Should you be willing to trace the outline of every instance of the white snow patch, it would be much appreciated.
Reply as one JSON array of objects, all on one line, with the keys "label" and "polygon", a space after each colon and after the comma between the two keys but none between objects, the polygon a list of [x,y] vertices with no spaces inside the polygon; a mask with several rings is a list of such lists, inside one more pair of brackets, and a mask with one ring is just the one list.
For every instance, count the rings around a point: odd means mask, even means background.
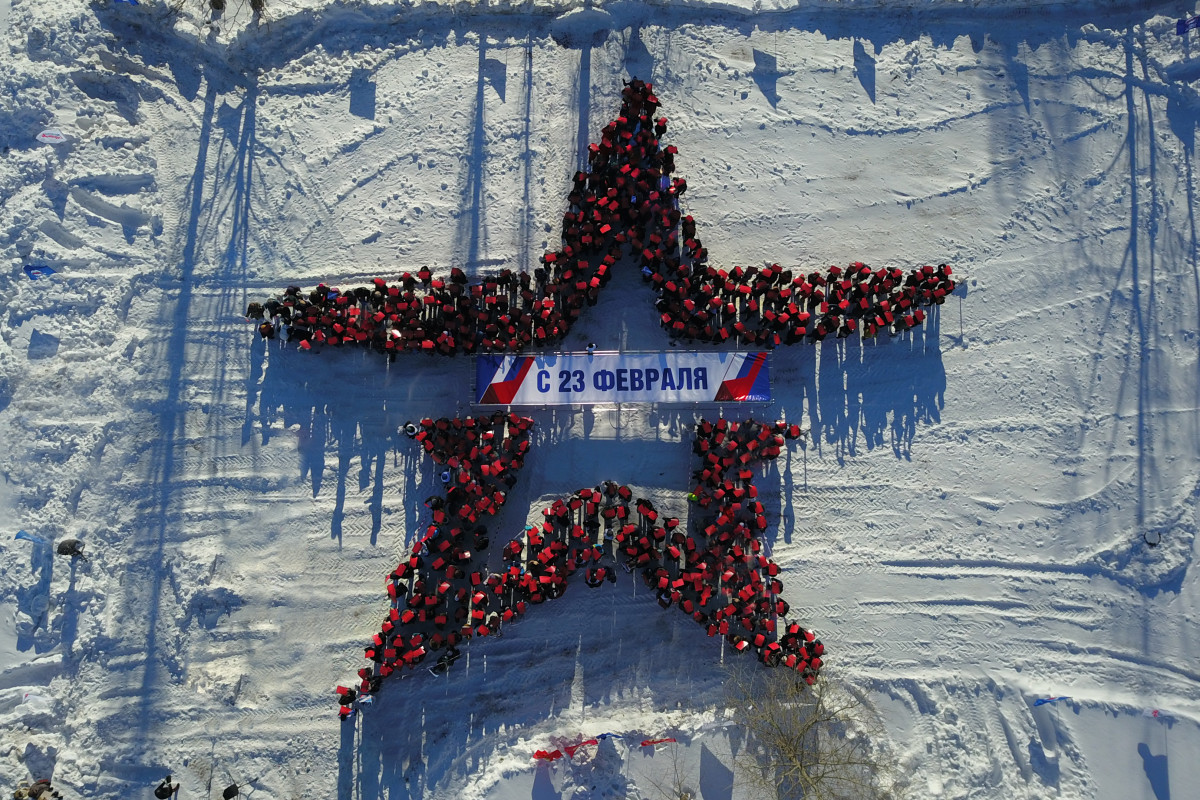
[{"label": "white snow patch", "polygon": [[22,657],[18,650],[16,622],[17,607],[14,603],[0,603],[0,675],[20,662]]}]

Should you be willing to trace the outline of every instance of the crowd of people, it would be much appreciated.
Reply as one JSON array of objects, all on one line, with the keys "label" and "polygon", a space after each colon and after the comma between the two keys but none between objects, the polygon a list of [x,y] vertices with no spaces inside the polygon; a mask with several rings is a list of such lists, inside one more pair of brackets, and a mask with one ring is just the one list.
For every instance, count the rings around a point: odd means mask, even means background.
[{"label": "crowd of people", "polygon": [[762,534],[769,525],[753,481],[755,462],[778,458],[788,439],[799,439],[805,434],[798,425],[783,422],[765,423],[750,419],[739,423],[723,419],[699,421],[692,449],[702,462],[694,472],[690,496],[701,511],[694,535],[685,541],[686,567],[681,585],[678,578],[671,581],[672,597],[686,613],[693,611],[688,602],[699,592],[696,620],[707,625],[708,635],[725,635],[736,651],[753,650],[768,667],[782,665],[799,671],[808,683],[813,683],[821,667],[824,647],[812,632],[786,620],[790,608],[783,598],[779,567],[763,550]]},{"label": "crowd of people", "polygon": [[341,716],[351,716],[358,705],[377,691],[383,679],[396,670],[420,666],[431,653],[436,653],[434,672],[444,672],[459,656],[458,644],[474,635],[485,636],[498,631],[500,616],[488,613],[485,592],[490,592],[492,576],[485,574],[486,558],[476,557],[490,546],[486,527],[478,521],[494,514],[501,508],[529,449],[530,418],[498,412],[482,417],[426,419],[406,424],[404,430],[440,466],[445,492],[426,499],[431,521],[412,546],[411,554],[388,575],[387,590],[392,603],[387,616],[364,653],[374,666],[360,668],[358,687],[338,687]]},{"label": "crowd of people", "polygon": [[341,716],[348,717],[377,691],[386,676],[433,660],[432,673],[446,672],[460,655],[459,646],[469,638],[499,635],[504,625],[525,614],[529,607],[561,596],[576,573],[592,589],[617,580],[619,570],[636,573],[654,592],[662,608],[675,606],[739,652],[753,651],[765,665],[794,668],[812,683],[821,667],[822,643],[797,623],[788,621],[779,568],[766,552],[761,536],[768,523],[753,481],[755,462],[778,457],[787,439],[803,435],[797,425],[701,420],[696,429],[695,450],[702,460],[690,495],[697,509],[689,527],[660,513],[649,499],[635,498],[630,487],[610,481],[577,491],[543,510],[543,520],[503,546],[501,572],[487,571],[488,529],[478,521],[500,509],[528,450],[531,419],[498,412],[485,418],[423,420],[404,427],[442,469],[447,492],[426,500],[432,519],[406,559],[388,575],[389,613],[364,653],[373,665],[360,669],[357,687],[338,687]]},{"label": "crowd of people", "polygon": [[956,286],[950,265],[924,266],[906,273],[898,268],[873,270],[859,261],[844,269],[836,266],[808,273],[794,273],[774,264],[762,268],[740,267],[729,270],[680,265],[667,274],[659,268],[643,276],[658,287],[657,307],[662,327],[676,338],[770,348],[804,342],[819,342],[831,335],[841,339],[856,334],[868,339],[883,333],[894,335],[919,326],[926,318],[925,307],[942,304]]},{"label": "crowd of people", "polygon": [[531,273],[507,269],[473,284],[461,269],[453,267],[448,278],[434,276],[427,266],[392,283],[378,277],[369,285],[343,291],[323,284],[307,292],[294,285],[264,303],[250,303],[246,316],[258,322],[261,337],[295,340],[300,348],[358,346],[389,354],[416,352],[445,356],[479,352],[517,352],[560,343],[587,306],[594,305],[616,266],[628,254],[658,293],[656,304],[663,325],[674,338],[765,347],[860,334],[898,333],[922,324],[927,306],[941,304],[955,287],[951,266],[872,270],[861,262],[802,274],[773,265],[725,270],[708,266],[708,252],[697,235],[695,219],[681,214],[679,200],[688,187],[685,179],[674,176],[676,148],[660,144],[669,122],[659,115],[652,84],[635,79],[623,87],[620,114],[602,129],[600,141],[588,146],[588,169],[575,173],[561,225],[561,248],[543,255],[540,266]]}]

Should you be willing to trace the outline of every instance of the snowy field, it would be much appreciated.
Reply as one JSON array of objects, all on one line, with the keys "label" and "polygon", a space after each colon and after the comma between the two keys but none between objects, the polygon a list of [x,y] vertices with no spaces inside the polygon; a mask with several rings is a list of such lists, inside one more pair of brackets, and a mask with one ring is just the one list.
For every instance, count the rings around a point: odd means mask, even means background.
[{"label": "snowy field", "polygon": [[[952,264],[965,285],[915,334],[778,349],[772,356],[774,404],[753,414],[802,422],[812,433],[757,480],[774,521],[769,538],[795,615],[827,644],[829,672],[864,693],[882,713],[915,797],[1008,800],[1051,797],[1186,800],[1200,786],[1200,581],[1196,535],[1200,474],[1200,296],[1196,220],[1197,43],[1174,32],[1189,3],[924,1],[600,3],[274,3],[260,22],[237,0],[214,26],[199,6],[0,0],[0,437],[0,790],[47,776],[70,798],[143,798],[167,770],[183,784],[180,798],[213,798],[235,780],[261,798],[657,798],[676,771],[702,800],[753,797],[736,771],[737,731],[699,728],[721,718],[722,647],[627,577],[596,591],[573,590],[492,639],[473,642],[448,678],[419,673],[389,683],[355,724],[336,720],[333,686],[352,678],[387,606],[383,580],[428,514],[421,501],[440,487],[433,467],[398,430],[410,418],[471,413],[472,361],[304,353],[259,341],[242,310],[289,285],[350,284],[428,265],[437,272],[530,269],[556,239],[571,174],[618,105],[622,77],[653,80],[694,215],[714,265]],[[743,408],[629,407],[535,410],[534,448],[503,513],[491,522],[494,543],[516,534],[547,500],[611,477],[685,516],[692,424],[700,414],[745,416]],[[667,349],[646,287],[626,264],[567,343],[573,348]],[[680,742],[647,750],[611,742],[572,763],[537,764],[532,751],[606,731]],[[12,536],[21,530],[46,539],[82,538],[93,562],[75,564]],[[61,129],[65,145],[34,141],[44,127]],[[25,266],[49,266],[56,274],[30,281]]]}]

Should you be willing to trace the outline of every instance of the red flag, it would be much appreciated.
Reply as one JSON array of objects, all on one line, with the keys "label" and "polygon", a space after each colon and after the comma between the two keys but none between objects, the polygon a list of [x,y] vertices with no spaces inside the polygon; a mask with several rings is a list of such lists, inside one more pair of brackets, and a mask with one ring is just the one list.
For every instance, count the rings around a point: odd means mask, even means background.
[{"label": "red flag", "polygon": [[661,739],[650,739],[642,741],[641,746],[645,747],[663,743],[674,742],[678,741],[674,738],[663,738]]},{"label": "red flag", "polygon": [[593,738],[579,742],[578,744],[567,746],[563,748],[569,758],[572,758],[577,750],[585,746],[598,744],[598,740]]},{"label": "red flag", "polygon": [[549,761],[554,761],[562,758],[562,752],[556,749],[551,751],[539,750],[535,752],[533,757],[536,759],[541,759]]}]

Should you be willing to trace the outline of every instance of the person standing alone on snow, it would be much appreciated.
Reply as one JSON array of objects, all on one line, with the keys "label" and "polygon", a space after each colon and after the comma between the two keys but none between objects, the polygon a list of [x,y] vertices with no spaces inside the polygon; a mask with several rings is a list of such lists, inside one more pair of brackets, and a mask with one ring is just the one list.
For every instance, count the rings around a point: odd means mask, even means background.
[{"label": "person standing alone on snow", "polygon": [[66,539],[59,542],[56,547],[56,554],[63,555],[82,559],[85,563],[89,560],[83,550],[83,545],[78,539]]},{"label": "person standing alone on snow", "polygon": [[160,800],[167,800],[175,795],[179,790],[180,786],[178,783],[172,784],[172,776],[168,774],[158,785],[154,791],[154,796]]}]

